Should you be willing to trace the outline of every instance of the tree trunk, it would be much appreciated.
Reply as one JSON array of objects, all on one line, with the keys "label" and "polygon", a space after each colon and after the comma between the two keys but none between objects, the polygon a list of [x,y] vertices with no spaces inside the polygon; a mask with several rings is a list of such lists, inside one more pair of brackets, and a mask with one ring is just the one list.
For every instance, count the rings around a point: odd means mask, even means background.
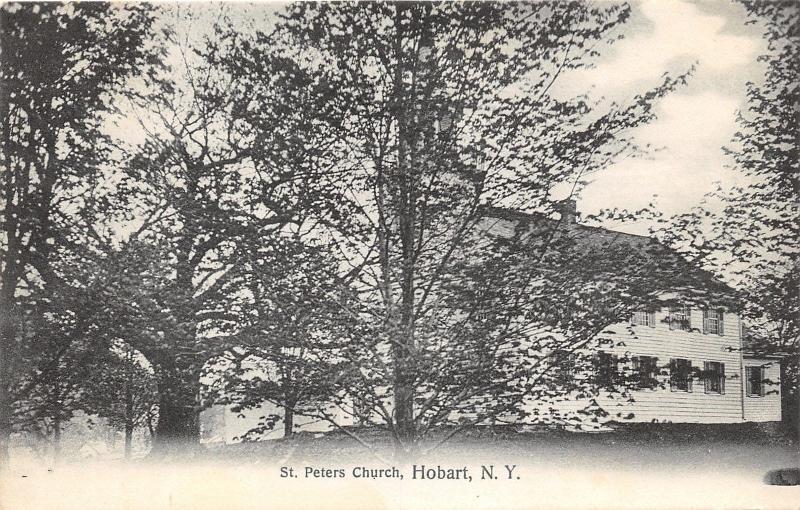
[{"label": "tree trunk", "polygon": [[130,366],[133,361],[130,349],[127,353],[125,391],[125,434],[124,457],[127,461],[131,458],[132,446],[132,437],[134,426],[134,402],[131,384],[132,384],[131,377],[132,378]]},{"label": "tree trunk", "polygon": [[[4,288],[0,298],[0,472],[8,468],[10,461],[10,445],[12,414],[12,405],[10,392],[11,382],[14,376],[12,367],[14,352],[13,348],[16,338],[16,331],[12,316],[13,301]],[[8,284],[4,280],[3,287]]]},{"label": "tree trunk", "polygon": [[57,415],[54,420],[53,443],[53,464],[54,466],[59,464],[61,456],[61,420]]},{"label": "tree trunk", "polygon": [[126,423],[125,432],[124,457],[126,460],[130,460],[132,452],[132,441],[133,427],[131,423]]},{"label": "tree trunk", "polygon": [[294,415],[292,406],[286,406],[284,410],[284,420],[283,418],[284,425],[284,438],[290,438],[293,434],[293,425],[294,427],[293,419]]},{"label": "tree trunk", "polygon": [[[10,465],[10,437],[11,435],[10,430],[7,426],[0,425],[0,473],[8,469]],[[1,410],[0,414],[2,414]]]},{"label": "tree trunk", "polygon": [[[159,394],[159,412],[154,443],[151,455],[161,456],[165,455],[194,456],[199,450],[200,431],[198,399],[200,386],[199,379],[199,364],[194,356],[185,352],[192,350],[197,342],[197,325],[193,309],[195,290],[193,284],[194,269],[191,254],[195,237],[187,232],[197,232],[194,218],[189,214],[183,218],[191,228],[186,226],[177,243],[176,287],[179,291],[176,299],[186,309],[180,317],[181,327],[169,332],[165,347],[159,354],[156,363],[161,374],[158,386]],[[197,191],[197,182],[189,178],[187,185],[188,208],[185,212],[190,213],[197,205],[194,201]]]},{"label": "tree trunk", "polygon": [[183,390],[177,396],[169,391],[162,391],[159,400],[159,416],[155,431],[153,454],[157,456],[175,456],[194,455],[199,447],[199,416],[193,394],[190,398],[186,396],[187,391]]},{"label": "tree trunk", "polygon": [[791,434],[795,440],[800,440],[800,393],[796,384],[796,374],[793,378],[793,372],[796,373],[797,367],[790,364],[798,362],[790,358],[786,358],[780,363],[781,399],[781,404],[782,422],[783,428]]},{"label": "tree trunk", "polygon": [[[401,104],[397,114],[398,143],[399,225],[400,243],[402,251],[401,284],[401,305],[399,321],[394,320],[395,313],[391,311],[391,325],[398,341],[394,349],[394,407],[396,430],[396,455],[405,459],[411,454],[416,438],[416,429],[413,404],[414,394],[413,382],[415,370],[414,309],[415,289],[415,256],[414,252],[415,240],[416,202],[414,168],[413,156],[408,155],[413,151],[413,138],[408,126],[404,81],[402,66],[397,65],[395,79],[401,96],[395,99]],[[399,62],[403,57],[403,12],[407,6],[397,3],[395,25],[396,31],[395,50]]]},{"label": "tree trunk", "polygon": [[298,402],[297,394],[295,393],[293,379],[291,375],[291,370],[287,368],[281,382],[283,392],[285,401],[283,422],[284,424],[284,438],[288,438],[293,435],[294,417],[294,408]]},{"label": "tree trunk", "polygon": [[153,421],[154,417],[152,413],[148,413],[147,420],[147,427],[148,429],[149,439],[151,442],[154,440],[156,432],[155,433],[155,428],[153,424]]}]

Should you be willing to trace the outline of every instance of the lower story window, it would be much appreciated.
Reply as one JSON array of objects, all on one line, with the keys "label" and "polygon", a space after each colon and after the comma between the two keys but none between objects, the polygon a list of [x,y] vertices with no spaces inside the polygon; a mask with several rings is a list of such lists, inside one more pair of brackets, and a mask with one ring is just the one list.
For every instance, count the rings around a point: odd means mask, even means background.
[{"label": "lower story window", "polygon": [[670,363],[670,386],[672,391],[679,391],[692,392],[692,364],[690,360],[684,359],[672,359]]},{"label": "lower story window", "polygon": [[658,385],[657,374],[658,376],[657,358],[649,356],[635,356],[633,359],[633,366],[637,384],[639,388],[653,388]]},{"label": "lower story window", "polygon": [[596,384],[600,387],[611,388],[616,384],[619,377],[618,364],[618,356],[605,352],[601,351],[597,353],[594,362],[594,372]]},{"label": "lower story window", "polygon": [[554,383],[558,386],[563,388],[570,385],[573,381],[573,372],[575,368],[576,355],[566,350],[559,349],[554,351],[552,355],[554,371]]},{"label": "lower story window", "polygon": [[764,373],[763,367],[753,366],[748,366],[746,369],[746,390],[747,396],[764,396]]},{"label": "lower story window", "polygon": [[724,363],[716,362],[704,362],[704,385],[705,393],[710,393],[723,394],[725,391],[725,368]]}]

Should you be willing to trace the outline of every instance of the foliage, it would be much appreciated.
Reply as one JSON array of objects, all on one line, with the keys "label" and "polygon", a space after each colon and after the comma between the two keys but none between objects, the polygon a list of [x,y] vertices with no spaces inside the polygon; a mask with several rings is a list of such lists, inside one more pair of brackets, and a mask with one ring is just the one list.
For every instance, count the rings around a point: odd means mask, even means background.
[{"label": "foliage", "polygon": [[[330,4],[300,3],[288,7],[275,31],[235,45],[220,63],[250,91],[238,111],[249,112],[242,119],[258,139],[269,139],[273,124],[268,107],[266,117],[260,105],[270,105],[276,72],[293,107],[286,121],[295,128],[287,163],[304,165],[339,212],[326,214],[325,202],[294,227],[329,243],[343,282],[355,288],[360,298],[359,318],[366,332],[340,350],[342,374],[330,394],[341,415],[315,414],[339,426],[342,414],[358,419],[365,414],[390,429],[399,452],[411,450],[430,429],[447,425],[468,426],[522,410],[522,396],[542,394],[534,388],[553,363],[548,354],[557,335],[571,350],[586,346],[605,326],[626,317],[635,298],[652,295],[649,288],[636,289],[637,278],[611,277],[605,290],[589,275],[610,260],[599,256],[604,247],[576,251],[563,231],[570,226],[553,220],[553,189],[568,182],[576,187],[583,177],[623,154],[638,152],[628,130],[653,119],[652,104],[686,79],[666,77],[661,85],[636,97],[630,104],[604,107],[582,96],[559,100],[549,92],[564,71],[588,66],[629,14],[626,6],[552,3],[502,4],[486,3],[457,4],[355,3]],[[520,209],[546,221],[510,241],[493,235],[491,207]],[[518,364],[516,357],[523,342],[522,352],[540,353],[539,373]],[[598,305],[597,297],[602,294],[615,303]],[[529,225],[510,225],[521,232]]]},{"label": "foliage", "polygon": [[[800,6],[793,1],[745,1],[751,22],[763,25],[769,52],[759,57],[767,69],[763,83],[747,83],[747,108],[738,115],[739,130],[725,151],[731,158],[733,168],[741,174],[744,185],[710,194],[705,202],[689,214],[675,219],[663,235],[667,241],[679,247],[687,256],[737,284],[743,289],[744,306],[743,318],[747,327],[746,349],[762,354],[778,354],[784,357],[782,392],[785,400],[784,417],[793,421],[798,414],[798,364],[800,360],[800,289],[797,276],[800,269],[800,171],[798,167],[797,123],[798,99],[798,33]],[[722,203],[719,212],[714,214],[715,205]]]},{"label": "foliage", "polygon": [[219,34],[200,40],[171,29],[165,31],[174,50],[177,64],[151,81],[151,90],[135,101],[148,137],[142,144],[129,148],[127,173],[119,189],[118,199],[130,206],[130,221],[135,227],[128,240],[157,246],[159,265],[167,270],[157,316],[163,318],[160,340],[132,345],[146,356],[159,377],[160,409],[157,439],[196,441],[199,436],[197,415],[205,404],[200,401],[200,381],[204,364],[234,347],[244,335],[242,294],[252,290],[245,276],[255,242],[278,248],[280,237],[290,231],[298,213],[317,204],[320,193],[313,176],[306,174],[301,157],[304,153],[293,136],[296,127],[286,115],[293,109],[292,98],[283,95],[290,70],[280,71],[260,83],[259,121],[268,127],[255,135],[246,120],[252,115],[250,82],[220,65],[228,45],[235,44]]},{"label": "foliage", "polygon": [[286,436],[293,434],[293,414],[334,417],[341,402],[336,396],[347,377],[345,352],[367,332],[359,319],[359,303],[355,292],[342,283],[336,267],[336,261],[322,246],[305,243],[296,234],[275,239],[252,237],[246,249],[246,262],[236,269],[236,277],[244,291],[232,307],[241,311],[236,335],[228,341],[236,346],[207,366],[206,375],[209,380],[208,396],[215,404],[230,405],[235,413],[260,408],[265,401],[283,408],[283,416],[264,416],[258,426],[247,432],[246,438],[257,437],[270,430],[282,419]]},{"label": "foliage", "polygon": [[132,435],[134,429],[147,426],[153,416],[157,400],[157,390],[153,373],[144,364],[143,357],[124,343],[118,342],[102,360],[96,361],[80,396],[84,411],[107,419],[109,426]]},{"label": "foliage", "polygon": [[[158,40],[150,7],[91,4],[3,5],[2,12],[3,215],[0,429],[6,435],[16,426],[45,432],[84,407],[130,432],[150,417],[158,400],[157,443],[199,440],[198,412],[213,401],[246,412],[268,402],[283,408],[284,431],[291,435],[294,415],[323,420],[369,446],[352,424],[375,424],[388,430],[400,456],[415,451],[427,436],[444,440],[474,425],[541,421],[580,429],[630,417],[599,402],[630,400],[642,374],[615,375],[606,352],[637,333],[627,322],[633,311],[664,306],[664,289],[729,291],[701,269],[734,260],[747,289],[747,317],[758,325],[761,352],[797,350],[797,220],[796,71],[790,64],[796,50],[796,9],[786,3],[747,4],[766,24],[770,42],[766,82],[749,86],[750,107],[728,153],[753,185],[726,195],[724,214],[712,218],[703,211],[678,220],[663,238],[686,249],[691,265],[658,243],[576,224],[570,204],[589,175],[623,157],[643,154],[631,131],[654,119],[655,102],[686,82],[688,75],[669,76],[624,104],[554,93],[570,71],[591,67],[630,16],[628,5],[553,2],[327,3],[303,2],[284,6],[269,32],[248,34],[216,7],[193,10],[177,24],[164,9]],[[113,140],[104,130],[124,96],[145,137],[140,141]],[[209,33],[192,32],[195,16],[218,13]],[[277,417],[265,415],[250,437],[276,426]],[[567,202],[554,199],[564,189],[570,190]],[[579,403],[562,413],[565,400]],[[714,237],[700,236],[711,225]]]},{"label": "foliage", "polygon": [[30,380],[54,377],[53,366],[62,366],[67,355],[80,358],[82,347],[73,353],[65,342],[76,340],[78,331],[61,338],[42,327],[36,337],[23,332],[24,323],[49,320],[35,314],[60,313],[75,316],[80,313],[53,301],[43,305],[33,296],[38,293],[53,298],[69,295],[74,282],[58,272],[55,262],[63,258],[80,259],[81,253],[91,249],[93,212],[103,207],[102,188],[98,183],[101,170],[110,157],[109,141],[100,128],[113,108],[111,94],[141,72],[142,66],[156,57],[145,45],[154,18],[146,5],[120,7],[107,4],[8,4],[0,8],[0,110],[2,117],[2,232],[0,305],[2,321],[0,338],[0,429],[3,461],[6,451],[6,438],[15,425],[11,409],[32,396]]}]

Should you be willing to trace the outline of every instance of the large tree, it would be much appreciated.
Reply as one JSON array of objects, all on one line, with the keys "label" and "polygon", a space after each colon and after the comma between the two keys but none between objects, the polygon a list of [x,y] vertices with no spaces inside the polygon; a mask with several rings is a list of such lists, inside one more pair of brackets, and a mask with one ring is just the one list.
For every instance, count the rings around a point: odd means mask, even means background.
[{"label": "large tree", "polygon": [[797,431],[800,332],[798,272],[800,268],[800,172],[798,166],[798,113],[800,106],[798,87],[798,28],[800,24],[800,5],[793,1],[743,1],[751,22],[763,27],[768,51],[759,58],[767,68],[763,82],[747,83],[747,107],[737,115],[739,130],[725,151],[730,156],[733,170],[740,174],[742,185],[712,193],[703,204],[689,214],[676,218],[664,233],[666,238],[698,262],[740,286],[743,291],[746,348],[761,354],[783,355],[782,375],[783,417]]},{"label": "large tree", "polygon": [[798,148],[798,113],[800,109],[800,72],[797,65],[800,54],[800,7],[797,2],[784,1],[776,2],[744,2],[752,20],[763,24],[769,52],[759,59],[768,65],[764,84],[748,84],[748,109],[739,116],[741,131],[737,133],[730,151],[739,170],[752,182],[751,186],[735,190],[725,209],[725,221],[719,226],[758,241],[735,243],[728,237],[726,245],[737,259],[750,267],[746,274],[748,295],[747,318],[755,329],[753,337],[748,339],[751,349],[765,354],[778,353],[784,356],[781,366],[782,409],[785,423],[797,434],[800,416],[800,282],[800,156]]},{"label": "large tree", "polygon": [[102,125],[113,108],[111,95],[144,69],[152,55],[146,45],[153,19],[148,6],[120,6],[108,4],[5,4],[0,7],[0,114],[2,118],[2,191],[0,197],[2,236],[0,265],[0,464],[6,464],[9,434],[14,430],[12,408],[34,388],[26,383],[61,361],[38,354],[64,355],[65,349],[39,349],[30,342],[52,343],[46,336],[27,336],[21,330],[21,324],[37,308],[24,304],[33,293],[44,288],[47,295],[58,295],[57,289],[67,284],[53,264],[67,252],[88,249],[90,212],[99,204],[99,174],[110,155],[108,139]]},{"label": "large tree", "polygon": [[[230,46],[237,47],[237,34],[221,35],[215,22],[207,35],[165,30],[172,46],[171,69],[151,82],[152,90],[133,102],[147,140],[130,149],[126,176],[119,193],[130,205],[132,230],[126,242],[145,242],[159,248],[158,263],[169,270],[160,302],[161,341],[132,345],[145,355],[154,368],[159,382],[159,416],[155,439],[158,448],[172,444],[196,444],[199,439],[200,381],[205,364],[234,346],[232,338],[238,332],[239,310],[228,305],[249,288],[241,279],[241,268],[247,265],[252,242],[270,243],[292,229],[297,212],[320,202],[321,193],[313,175],[303,172],[305,148],[295,134],[297,122],[293,117],[296,99],[297,88],[283,85],[294,80],[292,68],[263,62],[263,80],[255,85],[222,64],[230,59]],[[254,132],[244,119],[251,115],[247,105],[255,87],[259,90],[260,131]],[[215,11],[223,20],[225,9],[197,9],[198,18]]]},{"label": "large tree", "polygon": [[[287,156],[299,159],[338,206],[337,215],[320,214],[309,226],[339,254],[342,281],[358,289],[364,309],[361,319],[372,331],[343,350],[334,400],[341,410],[369,414],[389,428],[399,453],[413,450],[420,438],[441,425],[474,424],[520,411],[521,401],[553,370],[552,352],[585,348],[605,326],[627,315],[635,299],[652,298],[644,289],[635,289],[636,278],[622,278],[610,271],[603,290],[591,275],[609,266],[600,246],[576,252],[567,221],[555,221],[554,189],[569,184],[578,188],[583,177],[635,148],[628,131],[653,118],[652,104],[685,78],[666,78],[662,84],[622,105],[592,102],[585,96],[562,99],[553,94],[556,82],[571,70],[588,66],[629,14],[628,6],[573,3],[397,3],[300,3],[288,6],[275,31],[237,48],[223,64],[251,87],[240,110],[257,138],[271,135],[259,121],[259,105],[269,104],[267,84],[277,63],[293,73],[284,85],[295,88],[290,118],[305,151]],[[540,221],[500,221],[493,207],[533,212]],[[538,353],[536,368],[520,364],[519,352]],[[496,235],[499,225],[512,235]]]}]

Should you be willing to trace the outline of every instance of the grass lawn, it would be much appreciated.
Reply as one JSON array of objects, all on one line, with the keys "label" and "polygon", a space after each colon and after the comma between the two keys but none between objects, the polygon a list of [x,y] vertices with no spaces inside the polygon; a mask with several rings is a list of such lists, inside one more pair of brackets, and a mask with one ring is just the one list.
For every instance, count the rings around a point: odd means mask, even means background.
[{"label": "grass lawn", "polygon": [[[510,428],[471,430],[456,436],[422,457],[420,461],[442,458],[478,461],[495,458],[501,458],[545,466],[566,467],[583,465],[587,462],[612,469],[640,469],[687,470],[721,469],[749,472],[761,477],[767,470],[798,466],[799,445],[796,439],[783,432],[776,425],[750,423],[725,425],[661,424],[628,425],[613,432],[599,433],[583,433],[549,429],[521,431]],[[377,459],[367,448],[342,432],[333,432],[322,435],[301,434],[289,439],[235,444],[216,447],[207,452],[207,458],[239,463],[311,461],[330,458],[354,462]],[[391,458],[392,447],[389,435],[377,429],[354,430],[382,458]],[[430,448],[439,442],[435,435],[424,443],[423,448]]]}]

